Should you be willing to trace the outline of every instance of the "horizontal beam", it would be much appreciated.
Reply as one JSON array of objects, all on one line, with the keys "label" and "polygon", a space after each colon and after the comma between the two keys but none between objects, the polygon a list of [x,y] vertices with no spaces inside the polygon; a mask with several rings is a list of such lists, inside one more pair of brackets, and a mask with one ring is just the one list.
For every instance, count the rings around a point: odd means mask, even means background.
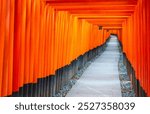
[{"label": "horizontal beam", "polygon": [[121,10],[123,11],[117,10],[76,10],[72,11],[68,11],[72,14],[103,14],[107,15],[108,13],[108,15],[113,13],[115,16],[115,14],[119,15],[122,14],[126,15],[130,15],[134,12],[132,11],[127,11]]},{"label": "horizontal beam", "polygon": [[134,11],[135,10],[135,6],[133,5],[100,5],[96,4],[98,5],[76,5],[68,6],[70,5],[60,6],[53,6],[55,9],[60,10],[121,10],[130,11]]},{"label": "horizontal beam", "polygon": [[118,27],[122,27],[122,24],[108,24],[105,23],[101,24],[94,24],[94,25],[106,27],[115,27],[113,26]]},{"label": "horizontal beam", "polygon": [[63,5],[63,6],[67,4],[68,5],[76,4],[77,5],[90,5],[88,4],[92,5],[96,4],[107,5],[137,5],[137,0],[43,0],[47,2],[45,3],[49,3],[49,4],[54,6],[59,5]]},{"label": "horizontal beam", "polygon": [[108,1],[104,0],[43,0],[43,1],[56,2],[137,2],[137,0],[106,0]]},{"label": "horizontal beam", "polygon": [[85,19],[88,21],[94,21],[107,22],[111,22],[109,21],[113,22],[117,22],[120,21],[122,22],[127,20],[125,19],[120,19],[114,18],[116,19],[112,18],[113,19],[108,18],[102,19],[104,18],[100,19]]},{"label": "horizontal beam", "polygon": [[105,16],[93,17],[89,17],[91,16],[82,18],[77,17],[80,19],[126,19],[124,20],[128,19],[128,16],[120,16],[122,17],[118,16]]},{"label": "horizontal beam", "polygon": [[117,28],[119,24],[119,27],[122,27],[122,23],[128,19],[115,19],[107,18],[105,19],[84,19],[90,23],[94,24],[95,25],[101,25],[103,26],[106,25],[104,26],[108,25],[106,26],[113,25],[117,25]]},{"label": "horizontal beam", "polygon": [[115,23],[115,22],[101,23],[103,22],[93,22],[87,21],[90,23],[97,25],[122,25],[122,22]]},{"label": "horizontal beam", "polygon": [[80,19],[95,19],[108,18],[122,18],[127,19],[131,16],[93,16],[95,15],[91,16],[79,15],[75,15]]},{"label": "horizontal beam", "polygon": [[114,19],[108,19],[104,20],[98,19],[87,19],[85,20],[91,23],[114,23],[121,24],[127,19],[121,19],[123,20],[118,19],[112,20]]},{"label": "horizontal beam", "polygon": [[113,29],[122,29],[122,27],[112,26],[114,27],[103,27],[103,30],[107,30],[110,29],[108,30]]},{"label": "horizontal beam", "polygon": [[106,13],[94,14],[90,13],[92,14],[72,14],[72,15],[77,17],[80,18],[95,18],[108,17],[106,18],[111,17],[109,18],[114,17],[127,17],[131,16],[131,13]]}]

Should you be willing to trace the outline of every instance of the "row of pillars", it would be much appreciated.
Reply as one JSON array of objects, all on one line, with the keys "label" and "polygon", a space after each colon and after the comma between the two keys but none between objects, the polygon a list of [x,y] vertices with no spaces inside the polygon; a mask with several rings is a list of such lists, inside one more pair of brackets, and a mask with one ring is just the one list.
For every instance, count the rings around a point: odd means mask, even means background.
[{"label": "row of pillars", "polygon": [[104,43],[104,44],[87,52],[83,55],[79,56],[77,59],[72,61],[70,65],[67,65],[57,70],[55,74],[57,75],[51,75],[44,78],[42,78],[38,79],[37,83],[35,83],[25,84],[22,88],[21,86],[18,92],[12,92],[14,93],[10,96],[13,97],[54,97],[62,90],[64,86],[66,86],[70,79],[75,75],[81,70],[82,70],[87,63],[92,60],[97,56],[101,54],[105,49],[106,45],[106,43]]}]

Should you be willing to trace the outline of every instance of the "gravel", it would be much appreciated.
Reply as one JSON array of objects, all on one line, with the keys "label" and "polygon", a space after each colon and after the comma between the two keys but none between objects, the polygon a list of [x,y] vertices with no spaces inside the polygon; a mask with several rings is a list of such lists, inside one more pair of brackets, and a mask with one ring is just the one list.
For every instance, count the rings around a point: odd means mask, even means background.
[{"label": "gravel", "polygon": [[133,88],[132,85],[132,84],[128,75],[127,72],[126,66],[123,64],[123,55],[121,52],[119,62],[118,66],[119,65],[118,69],[119,67],[119,75],[120,83],[121,87],[122,97],[135,97],[135,93]]},{"label": "gravel", "polygon": [[70,90],[73,86],[74,84],[75,86],[75,83],[79,80],[83,73],[87,68],[94,60],[100,56],[100,54],[98,55],[94,58],[86,63],[84,67],[77,72],[71,79],[72,80],[68,81],[68,83],[62,87],[63,88],[59,91],[60,92],[56,94],[55,97],[65,97]]}]

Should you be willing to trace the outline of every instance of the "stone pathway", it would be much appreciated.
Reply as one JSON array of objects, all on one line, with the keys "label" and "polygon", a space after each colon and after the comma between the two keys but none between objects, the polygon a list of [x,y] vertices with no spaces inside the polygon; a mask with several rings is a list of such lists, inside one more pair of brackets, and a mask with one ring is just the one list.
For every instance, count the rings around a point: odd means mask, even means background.
[{"label": "stone pathway", "polygon": [[67,97],[121,97],[121,90],[119,76],[118,67],[118,63],[120,55],[119,49],[118,47],[119,43],[118,42],[117,37],[116,37],[112,35],[109,42],[107,42],[107,46],[105,51],[88,67],[82,75],[82,76],[71,89],[66,96]]}]

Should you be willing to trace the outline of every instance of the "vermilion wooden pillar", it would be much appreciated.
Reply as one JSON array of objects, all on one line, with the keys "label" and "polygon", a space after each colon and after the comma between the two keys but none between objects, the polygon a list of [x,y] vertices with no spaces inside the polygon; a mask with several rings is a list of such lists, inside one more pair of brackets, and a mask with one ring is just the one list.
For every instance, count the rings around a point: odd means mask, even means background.
[{"label": "vermilion wooden pillar", "polygon": [[14,50],[13,63],[14,61],[13,68],[13,77],[14,75],[13,80],[13,91],[15,92],[19,90],[19,86],[20,82],[19,84],[20,80],[19,79],[21,70],[19,64],[20,66],[21,61],[20,57],[21,49],[20,51],[21,41],[21,4],[20,6],[21,2],[20,0],[16,0],[15,3],[15,19],[14,23],[15,21],[14,34],[14,38],[15,36],[14,43]]},{"label": "vermilion wooden pillar", "polygon": [[27,0],[26,3],[26,25],[25,36],[26,34],[25,43],[25,59],[24,74],[24,83],[27,84],[29,83],[30,73],[30,41],[31,33],[30,35],[31,31],[31,0]]},{"label": "vermilion wooden pillar", "polygon": [[146,62],[148,67],[148,71],[147,76],[148,77],[147,81],[148,95],[149,97],[150,95],[150,54],[149,49],[150,51],[150,44],[149,46],[150,42],[150,31],[149,33],[150,29],[150,1],[148,0],[146,0],[146,10],[147,14],[146,12],[146,17],[147,29],[146,27],[147,31],[146,29],[147,33],[147,36],[146,34],[147,39],[146,43],[147,47],[147,50],[146,50],[148,61]]},{"label": "vermilion wooden pillar", "polygon": [[0,34],[1,32],[0,37],[0,95],[1,97],[3,93],[2,90],[3,84],[2,86],[3,76],[3,64],[4,56],[3,58],[4,54],[4,44],[5,30],[6,16],[6,1],[0,0],[0,21],[1,19],[0,24]]}]

